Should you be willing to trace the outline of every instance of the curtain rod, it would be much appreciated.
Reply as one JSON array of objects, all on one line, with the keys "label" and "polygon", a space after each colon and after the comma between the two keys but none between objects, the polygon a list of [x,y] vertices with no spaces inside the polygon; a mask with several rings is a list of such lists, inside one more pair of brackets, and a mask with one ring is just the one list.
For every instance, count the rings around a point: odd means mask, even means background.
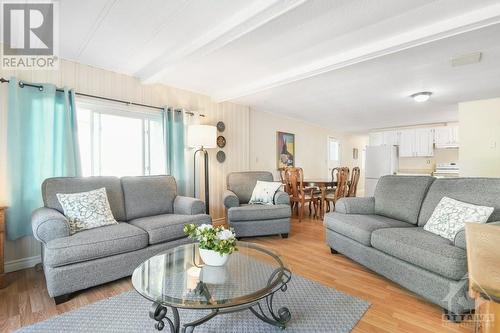
[{"label": "curtain rod", "polygon": [[[114,102],[123,103],[128,105],[132,105],[160,110],[164,110],[164,108],[156,106],[149,105],[127,101],[111,98],[82,93],[76,92],[75,91],[75,95],[86,97],[95,98]],[[41,91],[43,88],[43,86],[24,82],[23,81],[19,81],[18,85],[22,88],[26,86],[37,88]],[[1,77],[0,79],[0,83],[8,83],[11,81]],[[190,111],[185,111],[185,113],[194,116],[195,114]],[[56,91],[62,92],[65,90],[56,87]],[[205,117],[205,114],[199,114],[200,117]],[[182,110],[177,109],[176,112],[181,112]]]}]

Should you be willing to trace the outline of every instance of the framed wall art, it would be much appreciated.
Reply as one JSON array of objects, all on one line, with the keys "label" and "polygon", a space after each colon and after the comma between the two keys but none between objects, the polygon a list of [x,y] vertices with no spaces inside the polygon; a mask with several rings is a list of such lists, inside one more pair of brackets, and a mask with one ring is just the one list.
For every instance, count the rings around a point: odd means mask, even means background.
[{"label": "framed wall art", "polygon": [[286,167],[295,166],[295,135],[291,133],[281,132],[277,131],[277,136],[277,168],[281,170]]}]

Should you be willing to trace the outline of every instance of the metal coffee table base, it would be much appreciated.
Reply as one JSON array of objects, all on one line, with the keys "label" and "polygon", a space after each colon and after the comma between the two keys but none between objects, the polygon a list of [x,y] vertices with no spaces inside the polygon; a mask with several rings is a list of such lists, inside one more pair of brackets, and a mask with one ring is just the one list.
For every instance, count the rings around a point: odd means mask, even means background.
[{"label": "metal coffee table base", "polygon": [[[278,291],[286,292],[287,288],[287,284],[291,278],[291,273],[288,270],[282,277],[282,282],[281,286],[263,298],[254,302],[233,307],[212,309],[211,313],[195,321],[181,325],[180,322],[178,308],[167,306],[157,303],[153,303],[149,313],[150,317],[156,321],[155,326],[156,330],[163,330],[166,321],[171,333],[192,333],[196,327],[208,321],[218,315],[247,310],[249,310],[259,319],[269,324],[285,329],[286,323],[290,321],[291,317],[291,313],[287,307],[282,307],[275,311],[273,307],[273,302],[274,294]],[[173,320],[166,316],[170,308]],[[270,277],[270,282],[274,278],[275,274]],[[264,303],[265,307],[261,304]]]}]

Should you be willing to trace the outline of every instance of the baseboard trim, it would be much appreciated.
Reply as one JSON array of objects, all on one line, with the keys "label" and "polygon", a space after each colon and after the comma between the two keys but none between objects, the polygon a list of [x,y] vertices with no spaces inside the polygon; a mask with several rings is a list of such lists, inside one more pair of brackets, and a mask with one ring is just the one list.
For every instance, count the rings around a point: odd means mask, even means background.
[{"label": "baseboard trim", "polygon": [[5,262],[4,268],[6,273],[20,270],[30,268],[35,266],[36,264],[41,263],[41,257],[42,256],[38,255],[36,256],[28,257],[9,261]]}]

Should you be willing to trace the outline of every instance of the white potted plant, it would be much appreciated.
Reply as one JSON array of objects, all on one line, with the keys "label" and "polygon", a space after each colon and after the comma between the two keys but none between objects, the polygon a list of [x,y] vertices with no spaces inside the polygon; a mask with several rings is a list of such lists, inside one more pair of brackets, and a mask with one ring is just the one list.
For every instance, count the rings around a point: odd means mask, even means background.
[{"label": "white potted plant", "polygon": [[200,256],[206,265],[213,266],[223,266],[227,261],[230,254],[237,250],[236,243],[236,238],[234,232],[221,226],[215,227],[208,224],[197,225],[193,224],[188,224],[184,226],[184,233],[188,235],[188,237],[199,242],[199,248]]}]

